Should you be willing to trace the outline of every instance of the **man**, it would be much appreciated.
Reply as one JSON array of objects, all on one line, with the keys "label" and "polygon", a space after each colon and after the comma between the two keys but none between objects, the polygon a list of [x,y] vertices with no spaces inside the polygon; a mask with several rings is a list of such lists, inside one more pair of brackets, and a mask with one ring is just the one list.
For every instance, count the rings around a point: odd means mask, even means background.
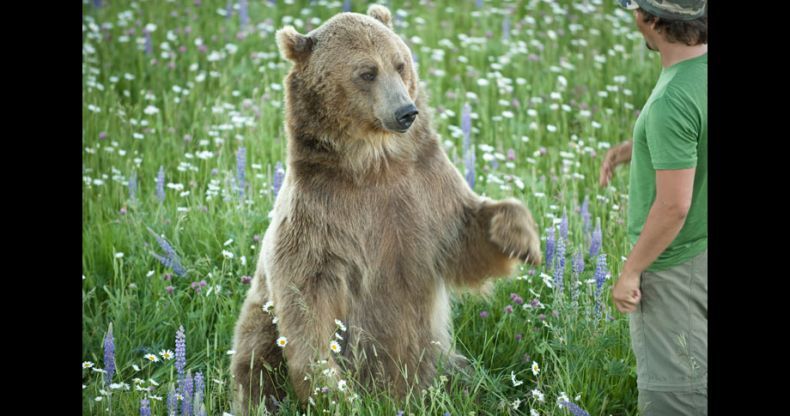
[{"label": "man", "polygon": [[633,139],[610,149],[600,170],[600,185],[607,185],[616,166],[630,160],[628,234],[633,247],[612,290],[613,300],[618,310],[630,314],[630,332],[637,365],[637,384],[639,391],[639,408],[642,415],[707,415],[707,17],[705,0],[619,0],[622,6],[633,10],[637,26],[644,37],[647,48],[661,55],[662,72],[634,126]]}]

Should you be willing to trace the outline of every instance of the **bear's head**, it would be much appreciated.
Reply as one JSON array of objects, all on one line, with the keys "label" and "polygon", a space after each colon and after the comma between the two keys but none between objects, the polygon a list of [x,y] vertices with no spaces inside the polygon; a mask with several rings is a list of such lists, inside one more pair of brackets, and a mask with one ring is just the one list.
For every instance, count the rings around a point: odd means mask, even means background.
[{"label": "bear's head", "polygon": [[310,134],[326,137],[334,135],[356,137],[370,135],[405,134],[418,116],[419,83],[409,47],[393,32],[390,11],[382,6],[372,5],[366,15],[354,13],[340,13],[304,36],[288,25],[275,33],[282,56],[292,62],[293,66],[286,80],[289,124],[296,123],[290,127],[311,130]]}]

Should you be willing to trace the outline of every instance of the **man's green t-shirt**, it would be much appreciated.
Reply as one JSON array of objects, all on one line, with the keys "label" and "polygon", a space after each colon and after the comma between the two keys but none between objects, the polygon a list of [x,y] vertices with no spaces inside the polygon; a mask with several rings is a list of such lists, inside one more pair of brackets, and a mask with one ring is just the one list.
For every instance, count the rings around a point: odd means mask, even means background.
[{"label": "man's green t-shirt", "polygon": [[670,170],[695,168],[692,202],[683,227],[676,238],[646,271],[658,271],[678,265],[692,258],[707,248],[707,53],[698,57],[682,61],[663,69],[655,87],[639,115],[634,128],[629,190],[628,233],[632,244],[636,244],[656,197],[656,170]]}]

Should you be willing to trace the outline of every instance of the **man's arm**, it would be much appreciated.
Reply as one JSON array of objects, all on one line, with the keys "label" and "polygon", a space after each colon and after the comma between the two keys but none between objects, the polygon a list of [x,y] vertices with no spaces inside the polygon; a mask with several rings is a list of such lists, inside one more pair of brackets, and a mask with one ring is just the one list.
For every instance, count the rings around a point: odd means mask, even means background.
[{"label": "man's arm", "polygon": [[674,170],[656,170],[656,199],[650,210],[641,234],[624,265],[620,276],[613,289],[613,298],[618,310],[622,312],[633,312],[641,298],[639,287],[640,274],[651,264],[655,261],[677,236],[684,224],[692,199],[695,168]]},{"label": "man's arm", "polygon": [[607,151],[600,169],[599,178],[599,182],[600,186],[607,186],[611,178],[616,167],[621,164],[628,162],[630,162],[632,154],[632,140],[627,140],[612,148]]}]

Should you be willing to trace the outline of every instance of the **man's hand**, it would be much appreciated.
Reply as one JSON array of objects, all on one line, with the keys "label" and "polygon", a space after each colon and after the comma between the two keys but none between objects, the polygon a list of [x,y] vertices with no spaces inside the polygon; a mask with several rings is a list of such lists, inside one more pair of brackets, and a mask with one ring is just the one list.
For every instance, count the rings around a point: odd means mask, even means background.
[{"label": "man's hand", "polygon": [[602,187],[607,186],[611,178],[616,167],[621,164],[630,161],[632,149],[632,141],[628,140],[608,150],[605,156],[600,170],[599,179],[599,185]]},{"label": "man's hand", "polygon": [[641,292],[639,288],[640,284],[640,274],[638,273],[626,271],[624,270],[613,287],[612,292],[613,300],[618,310],[623,313],[630,313],[635,311],[637,306],[641,299]]}]

